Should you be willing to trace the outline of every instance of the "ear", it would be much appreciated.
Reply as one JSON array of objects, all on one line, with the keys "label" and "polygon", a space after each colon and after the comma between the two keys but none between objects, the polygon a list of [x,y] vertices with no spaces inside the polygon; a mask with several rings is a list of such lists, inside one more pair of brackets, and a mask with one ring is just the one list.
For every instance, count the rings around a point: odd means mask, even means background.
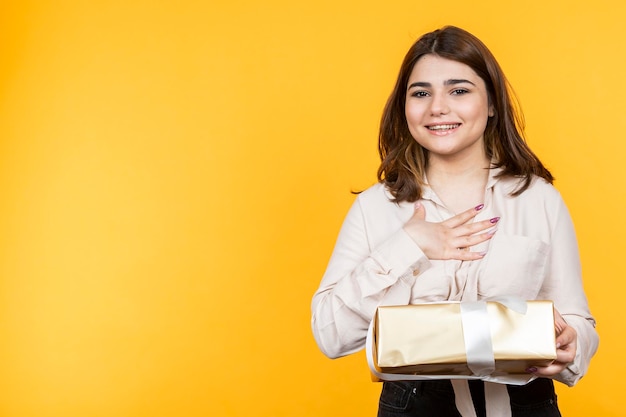
[{"label": "ear", "polygon": [[495,108],[493,104],[493,100],[492,99],[491,94],[488,94],[488,117],[493,117],[495,114]]}]

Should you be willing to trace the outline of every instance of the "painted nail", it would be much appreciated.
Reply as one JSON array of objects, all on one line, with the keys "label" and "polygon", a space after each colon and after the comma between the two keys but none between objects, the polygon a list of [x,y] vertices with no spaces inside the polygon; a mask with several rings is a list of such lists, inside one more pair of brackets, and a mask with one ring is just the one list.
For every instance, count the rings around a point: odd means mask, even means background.
[{"label": "painted nail", "polygon": [[477,211],[479,211],[484,208],[484,204],[481,204],[475,207],[476,212]]},{"label": "painted nail", "polygon": [[537,368],[535,367],[530,367],[525,370],[529,373],[533,373],[537,372]]},{"label": "painted nail", "polygon": [[491,218],[490,221],[493,224],[497,223],[500,219],[500,217],[493,217],[495,218]]}]

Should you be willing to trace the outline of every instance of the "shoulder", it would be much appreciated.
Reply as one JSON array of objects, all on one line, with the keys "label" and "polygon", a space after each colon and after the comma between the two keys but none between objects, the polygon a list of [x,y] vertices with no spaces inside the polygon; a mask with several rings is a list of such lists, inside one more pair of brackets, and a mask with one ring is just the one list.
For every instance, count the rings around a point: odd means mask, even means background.
[{"label": "shoulder", "polygon": [[366,189],[358,195],[345,220],[346,228],[351,227],[355,230],[362,230],[366,239],[371,245],[375,246],[390,236],[390,234],[400,229],[413,214],[413,204],[405,202],[396,203],[391,193],[385,185],[378,183]]},{"label": "shoulder", "polygon": [[[529,186],[524,192],[514,198],[519,200],[537,203],[541,201],[548,202],[556,202],[562,200],[560,193],[554,186],[541,177],[533,176],[533,177]],[[511,194],[521,186],[523,179],[512,177],[503,177],[498,182],[498,187],[504,193]]]},{"label": "shoulder", "polygon": [[363,206],[368,207],[397,207],[398,203],[394,202],[394,197],[386,186],[381,183],[376,183],[357,195],[357,202]]},{"label": "shoulder", "polygon": [[384,184],[380,183],[376,183],[363,191],[359,193],[357,198],[361,200],[379,200],[388,195],[391,196],[387,188]]},{"label": "shoulder", "polygon": [[[559,218],[568,211],[565,203],[559,191],[551,184],[542,178],[534,176],[527,190],[516,196],[510,194],[521,186],[519,178],[505,178],[498,182],[499,186],[496,187],[495,193],[502,204],[512,210],[522,213],[535,221],[540,217],[544,217],[547,219],[555,219]],[[498,193],[497,188],[501,188]]]},{"label": "shoulder", "polygon": [[393,196],[387,187],[381,183],[377,183],[366,189],[358,195],[354,204],[353,209],[357,209],[364,217],[376,220],[382,222],[384,217],[395,217],[399,215],[405,217],[403,213],[410,207],[409,211],[412,211],[413,204],[405,202],[395,202]]}]

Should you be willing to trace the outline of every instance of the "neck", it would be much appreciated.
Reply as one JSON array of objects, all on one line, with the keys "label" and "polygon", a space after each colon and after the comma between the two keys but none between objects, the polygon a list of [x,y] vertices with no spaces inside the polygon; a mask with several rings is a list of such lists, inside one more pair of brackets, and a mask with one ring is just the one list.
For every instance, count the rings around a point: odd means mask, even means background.
[{"label": "neck", "polygon": [[479,204],[484,203],[484,194],[489,175],[489,165],[490,161],[485,157],[481,159],[474,158],[470,160],[460,161],[446,161],[441,159],[429,160],[429,165],[426,174],[429,185],[442,201],[446,207],[453,212],[457,213]]},{"label": "neck", "polygon": [[478,178],[486,178],[490,162],[486,155],[479,158],[467,158],[458,160],[448,160],[440,158],[430,158],[426,173],[429,183],[441,181],[467,182],[476,180]]}]

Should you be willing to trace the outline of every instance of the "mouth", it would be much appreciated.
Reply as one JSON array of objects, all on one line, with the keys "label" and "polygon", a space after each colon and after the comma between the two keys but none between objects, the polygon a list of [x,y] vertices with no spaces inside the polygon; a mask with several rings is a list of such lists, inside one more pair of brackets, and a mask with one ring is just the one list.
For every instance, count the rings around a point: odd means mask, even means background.
[{"label": "mouth", "polygon": [[454,124],[442,124],[426,126],[428,130],[435,131],[447,131],[455,129],[459,127],[461,123],[456,123]]}]

